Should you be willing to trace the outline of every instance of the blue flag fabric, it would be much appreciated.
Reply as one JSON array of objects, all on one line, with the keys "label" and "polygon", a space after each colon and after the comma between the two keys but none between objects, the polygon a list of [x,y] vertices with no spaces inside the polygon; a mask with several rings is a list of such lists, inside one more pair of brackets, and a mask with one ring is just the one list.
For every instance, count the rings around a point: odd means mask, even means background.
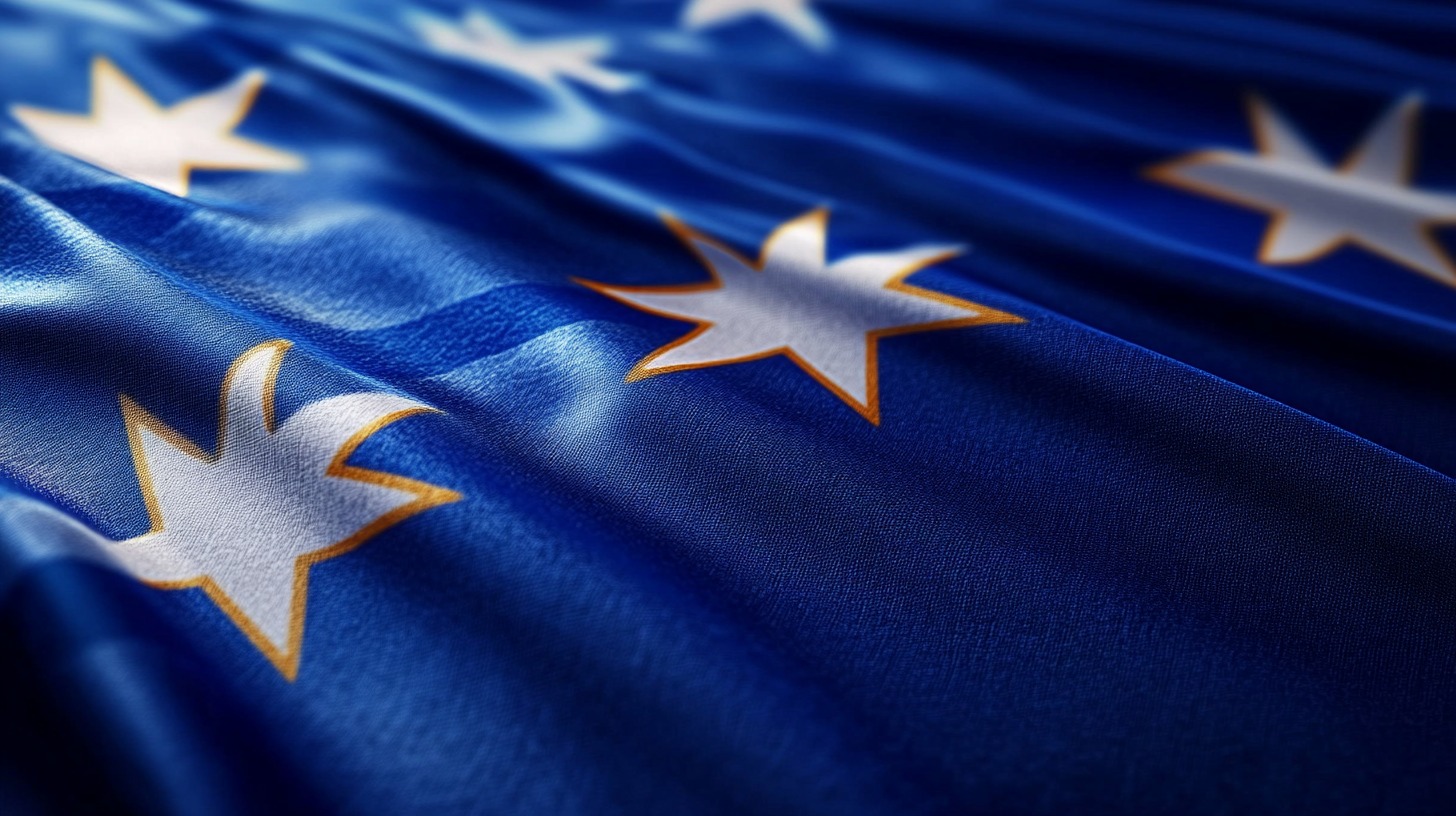
[{"label": "blue flag fabric", "polygon": [[716,0],[396,3],[383,0],[5,0],[0,13],[0,651],[0,811],[8,813],[1449,813],[1456,804],[1456,388],[1456,240],[1456,13],[1443,1]]}]

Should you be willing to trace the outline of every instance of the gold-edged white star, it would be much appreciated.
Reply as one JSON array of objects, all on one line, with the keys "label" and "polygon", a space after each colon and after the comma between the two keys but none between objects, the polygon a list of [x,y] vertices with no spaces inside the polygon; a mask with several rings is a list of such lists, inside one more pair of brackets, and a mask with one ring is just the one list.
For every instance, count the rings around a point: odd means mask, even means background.
[{"label": "gold-edged white star", "polygon": [[375,432],[398,419],[434,409],[404,397],[380,392],[351,393],[306,404],[279,426],[274,417],[274,389],[288,342],[271,340],[240,355],[226,374],[221,391],[216,452],[207,453],[123,394],[121,405],[137,476],[152,525],[149,533],[112,545],[111,552],[143,581],[163,589],[201,587],[288,680],[298,672],[310,566],[347,552],[388,527],[424,510],[460,499],[459,493],[412,479],[349,465],[350,455]]},{"label": "gold-edged white star", "polygon": [[905,333],[1024,321],[1020,317],[903,282],[916,271],[959,254],[961,247],[938,245],[856,255],[826,263],[828,211],[820,208],[783,223],[765,240],[757,264],[671,217],[667,224],[706,266],[712,279],[704,283],[668,286],[624,286],[579,280],[585,286],[642,311],[698,324],[697,328],[639,361],[626,376],[629,382],[668,372],[750,361],[783,354],[872,423],[879,423],[877,348],[880,338]]},{"label": "gold-edged white star", "polygon": [[747,17],[759,16],[774,23],[814,50],[826,51],[833,45],[830,30],[818,13],[811,6],[812,0],[689,0],[681,15],[681,25],[689,30],[698,30],[734,22]]},{"label": "gold-edged white star", "polygon": [[425,14],[412,15],[411,22],[421,36],[436,51],[514,73],[544,85],[554,86],[565,77],[609,93],[623,92],[637,84],[637,76],[602,67],[597,63],[611,54],[614,46],[610,38],[598,36],[529,41],[520,37],[484,11],[469,10],[459,25]]},{"label": "gold-edged white star", "polygon": [[91,113],[82,115],[13,104],[10,113],[40,141],[57,150],[126,177],[178,196],[187,196],[192,170],[293,171],[305,166],[300,156],[234,134],[266,80],[262,70],[251,70],[217,90],[191,97],[168,107],[161,106],[109,60],[98,55],[91,64]]},{"label": "gold-edged white star", "polygon": [[1456,287],[1456,268],[1429,232],[1434,224],[1456,222],[1456,197],[1417,189],[1411,185],[1420,97],[1412,95],[1400,101],[1371,127],[1361,142],[1338,166],[1330,166],[1272,106],[1256,96],[1248,101],[1258,151],[1254,153],[1217,149],[1200,151],[1148,170],[1155,180],[1271,214],[1271,220],[1257,255],[1266,264],[1294,264],[1314,261],[1350,242],[1445,284]]}]

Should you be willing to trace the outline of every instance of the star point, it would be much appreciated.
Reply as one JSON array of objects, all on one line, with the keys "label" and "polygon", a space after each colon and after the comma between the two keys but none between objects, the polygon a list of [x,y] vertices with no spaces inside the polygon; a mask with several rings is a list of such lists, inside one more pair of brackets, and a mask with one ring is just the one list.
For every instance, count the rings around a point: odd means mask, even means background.
[{"label": "star point", "polygon": [[217,449],[208,453],[124,394],[119,399],[136,472],[152,528],[146,534],[113,544],[111,552],[141,580],[162,590],[200,587],[288,680],[294,679],[299,668],[310,566],[353,549],[386,528],[420,512],[462,498],[457,492],[419,481],[347,464],[354,451],[378,430],[405,417],[436,410],[412,400],[378,391],[348,394],[308,403],[279,425],[274,414],[274,393],[281,362],[291,344],[272,340],[249,349],[231,365],[220,392]]},{"label": "star point", "polygon": [[602,67],[598,62],[611,55],[614,47],[611,39],[603,36],[575,37],[539,40],[524,39],[493,17],[477,9],[467,12],[459,25],[423,13],[412,18],[412,24],[421,37],[438,52],[517,74],[540,84],[553,87],[567,78],[607,93],[620,93],[639,85],[639,76]]},{"label": "star point", "polygon": [[1417,121],[1422,102],[1420,94],[1410,94],[1393,105],[1367,132],[1362,141],[1337,165],[1330,165],[1275,108],[1260,96],[1250,95],[1247,106],[1257,152],[1247,153],[1223,149],[1201,150],[1147,170],[1152,179],[1199,194],[1267,213],[1271,219],[1256,254],[1259,261],[1273,266],[1313,262],[1351,243],[1449,286],[1456,286],[1456,268],[1430,232],[1434,226],[1456,222],[1456,197],[1412,187]]},{"label": "star point", "polygon": [[690,0],[681,13],[681,25],[692,32],[735,22],[748,17],[758,16],[775,24],[813,50],[824,52],[832,47],[832,36],[827,25],[811,5],[812,0]]},{"label": "star point", "polygon": [[166,108],[159,104],[108,58],[99,55],[92,60],[90,114],[67,113],[21,105],[11,105],[11,114],[40,141],[52,148],[125,177],[181,197],[189,195],[192,170],[296,171],[304,168],[302,157],[232,133],[247,115],[266,80],[264,71],[251,69],[220,88],[184,100]]},{"label": "star point", "polygon": [[912,273],[960,254],[960,246],[932,245],[854,255],[830,263],[825,259],[829,210],[819,207],[781,224],[764,240],[758,261],[751,261],[674,217],[664,216],[667,226],[701,260],[711,278],[701,283],[664,286],[627,286],[580,280],[576,282],[640,311],[698,324],[692,331],[650,353],[631,368],[625,377],[629,383],[672,372],[784,356],[869,421],[878,424],[880,418],[877,356],[879,339],[905,333],[981,325],[1022,322],[1023,318],[903,282]]}]

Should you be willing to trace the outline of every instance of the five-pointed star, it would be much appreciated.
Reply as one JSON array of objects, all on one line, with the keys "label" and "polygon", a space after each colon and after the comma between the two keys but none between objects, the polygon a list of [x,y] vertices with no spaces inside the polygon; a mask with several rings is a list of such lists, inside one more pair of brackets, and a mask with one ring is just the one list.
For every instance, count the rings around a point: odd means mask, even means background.
[{"label": "five-pointed star", "polygon": [[483,11],[470,10],[458,26],[428,15],[419,15],[413,19],[413,24],[422,37],[437,51],[513,72],[543,85],[555,85],[564,76],[606,92],[620,92],[634,87],[637,77],[601,67],[596,61],[609,56],[613,48],[612,41],[605,37],[584,37],[535,41],[525,41]]},{"label": "five-pointed star", "polygon": [[220,400],[217,451],[208,454],[123,394],[121,402],[136,472],[153,527],[147,534],[115,544],[112,551],[139,578],[162,589],[201,587],[288,679],[298,671],[310,565],[346,553],[388,527],[426,509],[460,499],[459,493],[415,480],[349,465],[350,455],[377,430],[401,418],[434,409],[396,395],[374,392],[347,394],[306,404],[279,426],[274,419],[274,389],[287,341],[272,341],[255,346],[236,359],[224,379]]},{"label": "five-pointed star", "polygon": [[251,106],[265,79],[263,71],[253,70],[217,90],[199,95],[165,108],[159,105],[105,57],[96,57],[92,64],[92,109],[89,115],[62,113],[15,104],[10,113],[46,145],[126,177],[179,196],[187,196],[192,169],[280,171],[302,169],[304,162],[299,156],[232,134]]},{"label": "five-pointed star", "polygon": [[755,360],[782,353],[871,422],[879,424],[877,340],[896,334],[979,325],[1022,322],[1022,318],[902,282],[913,272],[960,253],[959,246],[917,246],[889,252],[859,254],[826,264],[827,209],[816,209],[780,225],[764,242],[758,264],[669,217],[668,224],[710,270],[711,282],[676,286],[620,286],[582,280],[578,282],[630,306],[662,316],[698,323],[698,328],[642,359],[626,376],[631,381],[673,371]]},{"label": "five-pointed star", "polygon": [[1419,98],[1413,95],[1403,99],[1370,129],[1359,146],[1337,167],[1330,166],[1271,106],[1255,96],[1249,103],[1258,152],[1253,154],[1226,150],[1203,150],[1148,171],[1157,180],[1272,214],[1272,218],[1257,257],[1267,264],[1293,264],[1315,260],[1348,242],[1356,244],[1446,284],[1456,286],[1456,268],[1428,232],[1433,223],[1456,221],[1456,197],[1419,190],[1411,186]]},{"label": "five-pointed star", "polygon": [[822,52],[830,47],[832,39],[828,28],[822,19],[810,6],[811,0],[691,0],[682,12],[681,24],[689,30],[697,30],[731,22],[753,15],[759,15],[777,24],[811,48]]}]

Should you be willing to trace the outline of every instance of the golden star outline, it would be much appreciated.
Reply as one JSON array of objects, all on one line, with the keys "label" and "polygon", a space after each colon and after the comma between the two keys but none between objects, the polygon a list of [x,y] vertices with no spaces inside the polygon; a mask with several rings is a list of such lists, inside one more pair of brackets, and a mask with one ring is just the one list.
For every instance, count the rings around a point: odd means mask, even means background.
[{"label": "golden star outline", "polygon": [[[98,54],[92,57],[90,77],[90,112],[85,114],[68,113],[18,104],[11,107],[12,113],[39,121],[101,123],[103,107],[102,89],[110,82],[159,117],[197,97],[186,98],[172,106],[163,106],[106,56]],[[253,71],[243,77],[246,84],[242,98],[233,114],[221,124],[216,135],[220,140],[271,155],[280,163],[279,169],[302,170],[307,164],[301,156],[233,133],[251,110],[266,81],[262,71]],[[182,160],[179,164],[177,183],[178,196],[186,197],[190,190],[191,173],[195,170],[255,170],[259,168],[240,165]],[[81,156],[75,156],[80,160],[108,169]]]},{"label": "golden star outline", "polygon": [[[380,429],[408,416],[440,412],[423,406],[390,413],[361,428],[341,446],[325,471],[326,475],[369,483],[414,494],[416,499],[382,515],[344,539],[296,558],[294,565],[293,590],[287,648],[279,651],[237,603],[209,576],[173,581],[141,580],[151,587],[167,590],[201,588],[289,682],[295,680],[299,671],[310,568],[315,564],[348,553],[386,529],[428,509],[463,499],[459,492],[406,477],[350,465],[348,460],[359,446]],[[144,427],[184,453],[203,462],[214,463],[221,460],[223,440],[227,439],[228,395],[233,380],[250,356],[271,351],[279,352],[267,374],[263,394],[264,423],[269,434],[276,432],[275,387],[284,354],[293,344],[282,339],[264,342],[247,350],[233,362],[223,380],[219,397],[218,448],[211,454],[161,420],[124,393],[118,396],[134,465],[151,524],[149,533],[159,533],[165,528],[161,507],[154,489],[140,433]]]},{"label": "golden star outline", "polygon": [[828,207],[818,207],[778,226],[762,241],[758,261],[749,260],[734,249],[690,226],[670,213],[660,213],[659,217],[699,260],[708,271],[711,280],[695,284],[630,286],[609,284],[577,278],[573,281],[639,311],[697,325],[692,331],[658,348],[636,363],[625,378],[628,383],[667,373],[746,362],[783,355],[873,425],[881,422],[878,373],[878,341],[885,337],[929,331],[997,324],[1025,323],[1024,318],[946,294],[907,283],[905,279],[916,272],[961,254],[960,250],[950,250],[906,267],[885,284],[884,288],[974,311],[972,316],[866,331],[866,354],[867,400],[862,403],[822,373],[811,363],[786,345],[743,356],[648,369],[651,363],[664,354],[695,339],[714,326],[713,322],[689,318],[667,311],[646,307],[619,296],[617,292],[653,294],[682,294],[722,289],[723,283],[713,265],[694,243],[699,240],[732,257],[758,273],[763,273],[775,242],[788,231],[808,220],[827,233]]},{"label": "golden star outline", "polygon": [[[1323,246],[1298,257],[1275,258],[1272,248],[1290,215],[1286,208],[1273,207],[1255,199],[1241,196],[1213,185],[1183,177],[1179,172],[1183,168],[1219,160],[1226,151],[1219,149],[1204,149],[1145,168],[1143,175],[1151,180],[1226,203],[1263,213],[1270,219],[1256,253],[1258,262],[1272,266],[1289,266],[1310,263],[1325,258],[1345,246],[1355,246],[1448,286],[1453,286],[1452,281],[1441,277],[1354,234],[1345,232]],[[1258,93],[1245,94],[1244,104],[1253,134],[1257,156],[1275,157],[1268,102]],[[1399,182],[1408,188],[1413,180],[1418,146],[1417,133],[1419,106],[1412,105],[1399,111],[1403,123],[1404,149]],[[1435,218],[1418,221],[1421,240],[1456,278],[1456,269],[1442,246],[1430,232],[1435,228],[1456,223],[1456,218]],[[1359,165],[1366,149],[1364,144],[1348,152],[1333,170],[1335,174],[1346,175]]]}]

